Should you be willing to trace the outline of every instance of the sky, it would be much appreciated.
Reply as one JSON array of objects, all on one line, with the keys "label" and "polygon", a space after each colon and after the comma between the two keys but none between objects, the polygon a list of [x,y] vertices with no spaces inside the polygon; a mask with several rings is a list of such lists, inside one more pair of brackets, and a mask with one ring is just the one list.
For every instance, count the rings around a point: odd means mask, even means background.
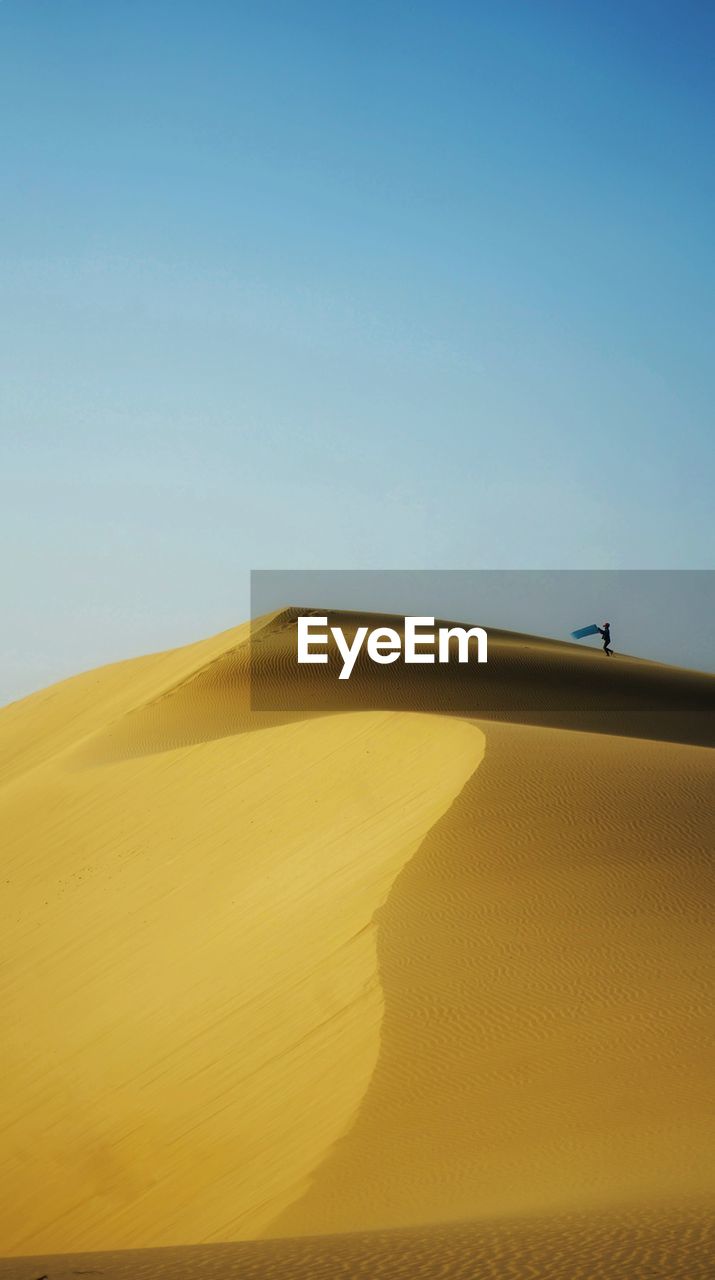
[{"label": "sky", "polygon": [[713,566],[715,185],[713,167],[715,7],[702,3],[434,0],[254,0],[4,0],[0,5],[0,532],[3,554],[0,703],[102,662],[189,642],[247,618],[250,569],[701,569]]}]

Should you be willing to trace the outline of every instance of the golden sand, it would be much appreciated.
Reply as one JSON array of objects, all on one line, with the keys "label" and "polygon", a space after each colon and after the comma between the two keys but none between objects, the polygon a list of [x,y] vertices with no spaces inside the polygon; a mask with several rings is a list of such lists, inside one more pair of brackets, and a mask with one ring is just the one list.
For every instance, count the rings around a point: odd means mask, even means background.
[{"label": "golden sand", "polygon": [[[465,715],[458,684],[468,673],[407,668],[376,681],[358,669],[350,688],[356,709],[328,715],[252,713],[247,686],[247,627],[199,644],[86,673],[0,711],[0,812],[5,900],[2,937],[3,1087],[0,1102],[0,1251],[12,1256],[261,1239],[247,1275],[275,1274],[283,1237],[306,1236],[295,1275],[328,1275],[326,1233],[349,1233],[361,1258],[377,1248],[374,1275],[463,1275],[459,1258],[513,1246],[525,1267],[482,1274],[529,1275],[565,1230],[614,1276],[646,1275],[667,1253],[663,1232],[680,1241],[664,1275],[700,1276],[704,1198],[713,1187],[712,1050],[712,678],[529,637],[490,632],[490,671],[475,715]],[[295,610],[263,621],[260,659],[279,692],[289,680]],[[425,680],[438,685],[425,708]]]},{"label": "golden sand", "polygon": [[559,1214],[532,1218],[501,1219],[379,1231],[142,1250],[0,1259],[0,1280],[73,1280],[77,1276],[101,1276],[106,1280],[194,1280],[198,1277],[220,1280],[331,1280],[364,1276],[365,1280],[512,1280],[675,1280],[712,1280],[715,1245],[715,1213],[712,1206],[697,1201],[686,1206],[652,1208],[645,1204],[616,1211]]}]

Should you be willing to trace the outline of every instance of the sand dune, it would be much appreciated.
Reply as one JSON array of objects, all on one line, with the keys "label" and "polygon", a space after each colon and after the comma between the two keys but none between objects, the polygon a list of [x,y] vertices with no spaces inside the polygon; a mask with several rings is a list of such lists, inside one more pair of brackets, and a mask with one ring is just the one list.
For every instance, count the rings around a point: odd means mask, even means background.
[{"label": "sand dune", "polygon": [[489,1222],[450,1223],[434,1226],[171,1248],[0,1259],[0,1280],[36,1280],[45,1273],[51,1280],[73,1280],[77,1276],[101,1276],[108,1280],[195,1280],[196,1276],[228,1280],[333,1280],[337,1277],[363,1277],[367,1280],[549,1280],[595,1280],[606,1276],[632,1280],[711,1279],[715,1244],[715,1215],[710,1204],[698,1203],[653,1211],[644,1206],[613,1212],[573,1213],[533,1218],[501,1219]]},{"label": "sand dune", "polygon": [[[248,626],[176,651],[122,663],[62,683],[0,711],[0,792],[5,898],[0,985],[6,1034],[0,1114],[0,1249],[9,1256],[49,1254],[261,1239],[224,1261],[247,1275],[278,1274],[291,1248],[295,1275],[328,1275],[335,1248],[381,1275],[703,1275],[704,1201],[714,1182],[711,1093],[713,677],[533,638],[492,632],[488,676],[466,688],[467,668],[388,674],[359,665],[339,707],[324,705],[314,675],[291,664],[296,610]],[[151,1274],[169,1255],[143,1254],[133,1274]],[[104,1274],[129,1274],[115,1258]],[[264,711],[254,709],[257,674]],[[459,1270],[477,1256],[483,1271]]]}]

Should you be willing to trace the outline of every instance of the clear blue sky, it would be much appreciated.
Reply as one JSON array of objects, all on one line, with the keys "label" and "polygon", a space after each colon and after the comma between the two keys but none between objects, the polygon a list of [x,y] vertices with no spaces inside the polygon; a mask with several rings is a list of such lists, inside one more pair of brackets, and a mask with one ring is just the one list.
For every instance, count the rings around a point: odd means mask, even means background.
[{"label": "clear blue sky", "polygon": [[247,616],[249,568],[707,567],[713,564],[714,107],[715,6],[702,3],[447,2],[252,0],[4,0],[0,5],[1,232],[0,525],[4,551],[0,702],[92,664],[201,637]]}]

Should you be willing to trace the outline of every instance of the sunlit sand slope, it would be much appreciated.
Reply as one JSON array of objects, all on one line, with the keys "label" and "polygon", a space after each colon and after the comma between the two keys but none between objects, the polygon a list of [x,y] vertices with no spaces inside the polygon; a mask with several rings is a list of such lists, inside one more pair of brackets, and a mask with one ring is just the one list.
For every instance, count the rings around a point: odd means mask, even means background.
[{"label": "sunlit sand slope", "polygon": [[[517,1269],[482,1274],[533,1275],[534,1250],[557,1250],[564,1214],[576,1215],[574,1257],[597,1257],[596,1224],[617,1205],[619,1226],[602,1226],[605,1275],[700,1275],[701,1198],[712,1189],[714,1136],[711,1118],[712,896],[712,678],[501,632],[491,641],[490,678],[464,713],[466,669],[358,670],[341,714],[320,714],[313,671],[293,667],[295,610],[261,622],[249,651],[247,629],[77,677],[0,712],[0,804],[5,902],[0,983],[5,1039],[0,1118],[0,1249],[16,1255],[379,1229],[357,1249],[378,1249],[374,1274],[467,1274],[464,1249],[486,1250],[499,1221],[536,1213],[541,1224],[510,1228]],[[439,1236],[382,1230],[474,1219],[454,1232],[451,1271],[423,1270]],[[261,684],[292,705],[291,712],[252,710],[249,694],[259,664]],[[246,1274],[278,1274],[278,1239],[260,1246]],[[648,1270],[668,1222],[678,1270]],[[623,1231],[641,1270],[618,1270]],[[301,1274],[327,1276],[317,1252]]]},{"label": "sunlit sand slope", "polygon": [[368,713],[273,728],[109,766],[75,765],[70,752],[38,767],[0,792],[3,826],[9,837],[3,869],[9,903],[2,940],[5,1055],[0,1113],[3,1130],[0,1236],[10,1250],[157,1243],[255,1234],[304,1189],[305,1180],[355,1116],[377,1059],[382,1008],[373,917],[396,875],[480,761],[483,736],[469,724],[407,715]]}]

